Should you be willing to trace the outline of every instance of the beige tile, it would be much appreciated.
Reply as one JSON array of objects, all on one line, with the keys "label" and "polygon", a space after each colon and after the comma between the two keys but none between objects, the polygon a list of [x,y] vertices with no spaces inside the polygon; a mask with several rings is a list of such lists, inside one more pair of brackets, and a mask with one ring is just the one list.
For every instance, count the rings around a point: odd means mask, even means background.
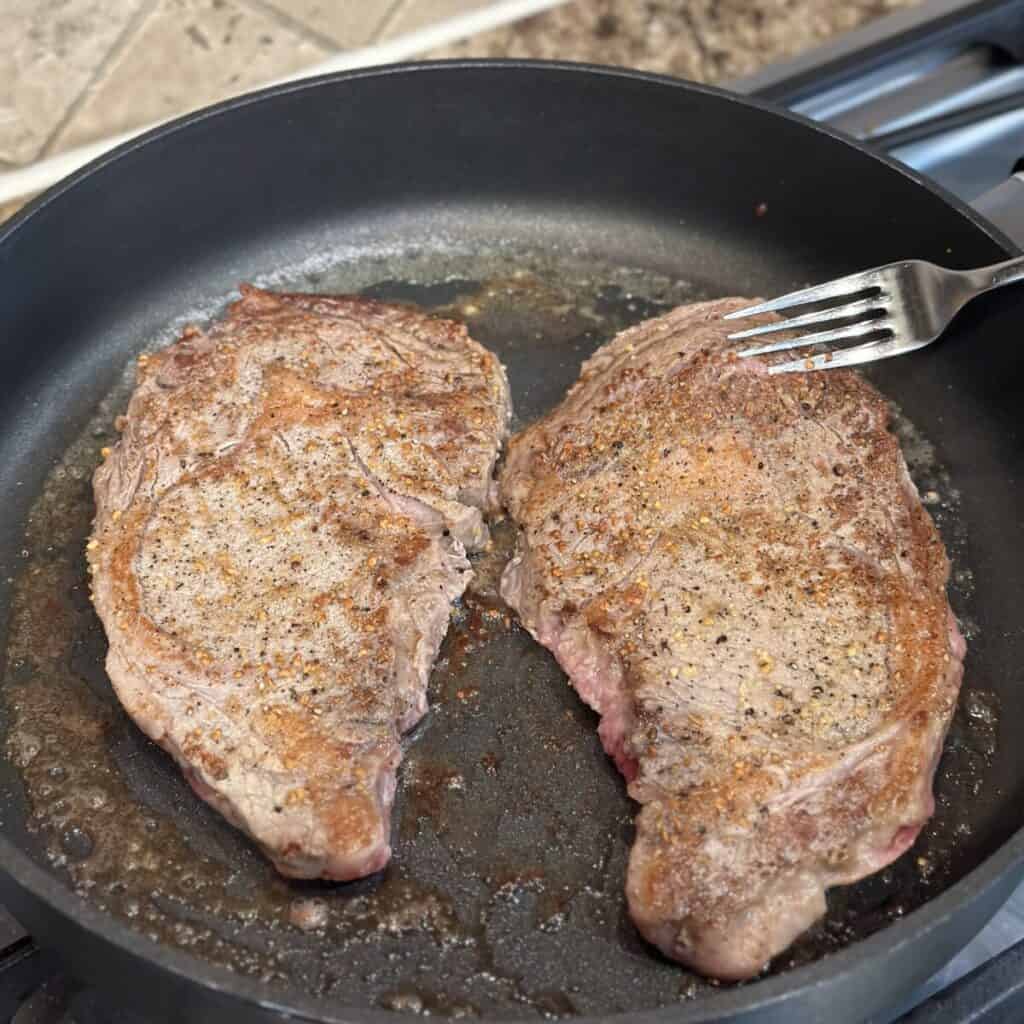
[{"label": "beige tile", "polygon": [[18,164],[33,161],[141,6],[143,0],[0,0],[0,159]]},{"label": "beige tile", "polygon": [[401,0],[400,5],[387,23],[381,37],[387,39],[407,33],[470,11],[493,5],[497,0]]},{"label": "beige tile", "polygon": [[303,25],[320,36],[331,40],[340,49],[360,47],[371,42],[388,13],[394,5],[394,0],[262,0],[267,7],[275,9],[283,16]]},{"label": "beige tile", "polygon": [[18,212],[18,210],[28,202],[30,197],[25,198],[4,203],[0,203],[0,227],[8,219]]},{"label": "beige tile", "polygon": [[137,38],[118,55],[57,138],[52,150],[68,148],[171,117],[250,89],[324,59],[328,51],[237,0],[162,0],[141,26]]}]

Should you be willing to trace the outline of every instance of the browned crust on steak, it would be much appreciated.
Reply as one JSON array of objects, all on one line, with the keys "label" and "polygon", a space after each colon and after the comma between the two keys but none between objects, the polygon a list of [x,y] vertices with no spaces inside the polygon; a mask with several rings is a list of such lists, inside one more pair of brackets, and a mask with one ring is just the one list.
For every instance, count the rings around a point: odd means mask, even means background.
[{"label": "browned crust on steak", "polygon": [[622,333],[584,365],[580,379],[557,410],[513,439],[501,480],[502,497],[522,529],[518,553],[506,573],[502,591],[537,638],[553,649],[582,695],[602,713],[601,737],[630,780],[629,793],[642,804],[627,882],[631,913],[643,933],[669,955],[723,979],[751,976],[824,912],[824,890],[874,871],[905,850],[932,811],[931,779],[961,680],[963,647],[946,599],[947,560],[940,540],[910,481],[881,396],[858,374],[843,371],[769,376],[762,361],[738,360],[729,350],[722,314],[750,300],[729,299],[686,307]]},{"label": "browned crust on steak", "polygon": [[426,678],[449,620],[450,605],[470,579],[463,546],[487,539],[482,513],[508,416],[507,386],[501,366],[457,324],[362,299],[277,295],[247,289],[209,334],[189,329],[178,343],[140,361],[137,386],[122,424],[123,437],[94,476],[97,513],[89,554],[96,608],[110,641],[107,669],[121,701],[139,725],[178,760],[196,791],[258,842],[285,875],[349,879],[378,869],[389,859],[388,822],[401,734],[424,713]]}]

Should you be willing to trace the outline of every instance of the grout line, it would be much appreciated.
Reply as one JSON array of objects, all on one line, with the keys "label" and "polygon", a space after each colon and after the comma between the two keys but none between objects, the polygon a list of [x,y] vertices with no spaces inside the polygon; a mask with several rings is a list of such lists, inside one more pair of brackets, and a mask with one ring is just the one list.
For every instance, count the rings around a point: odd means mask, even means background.
[{"label": "grout line", "polygon": [[399,13],[410,5],[411,0],[392,0],[377,26],[371,37],[371,42],[376,43],[380,41],[383,36],[394,23]]},{"label": "grout line", "polygon": [[[274,20],[282,27],[302,37],[305,41],[310,42],[330,51],[335,51],[346,46],[330,35],[320,31],[312,26],[281,9],[274,3],[267,0],[235,0],[238,2],[255,10]],[[371,0],[362,0],[362,2],[371,2]]]},{"label": "grout line", "polygon": [[63,131],[80,110],[104,74],[112,65],[115,59],[125,51],[131,39],[136,36],[144,23],[156,9],[159,0],[144,0],[125,26],[87,81],[48,136],[39,151],[39,157],[47,157]]},{"label": "grout line", "polygon": [[[563,5],[568,0],[502,0],[497,3],[382,42],[335,54],[326,60],[297,72],[263,84],[264,88],[298,81],[311,76],[330,74],[347,70],[392,64],[501,26],[513,23],[535,14]],[[0,204],[40,192],[115,148],[166,122],[161,123],[145,125],[124,133],[58,153],[12,171],[0,171]],[[149,0],[154,7],[158,0]]]}]

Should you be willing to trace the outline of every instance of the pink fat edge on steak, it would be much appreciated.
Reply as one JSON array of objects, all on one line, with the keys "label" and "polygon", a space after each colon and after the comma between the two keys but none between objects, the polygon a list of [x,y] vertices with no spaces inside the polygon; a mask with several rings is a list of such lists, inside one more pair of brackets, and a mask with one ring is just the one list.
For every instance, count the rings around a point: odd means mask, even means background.
[{"label": "pink fat edge on steak", "polygon": [[502,498],[520,528],[517,550],[503,577],[502,593],[534,636],[553,652],[581,696],[601,714],[600,736],[640,805],[626,883],[630,912],[641,933],[670,957],[718,979],[751,978],[824,913],[826,888],[856,881],[904,853],[933,811],[932,780],[959,689],[965,646],[946,599],[947,559],[935,527],[922,506],[888,422],[885,400],[860,376],[848,371],[768,375],[765,360],[738,360],[720,317],[750,300],[725,299],[682,307],[623,332],[584,364],[579,380],[556,410],[512,439],[500,481]]},{"label": "pink fat edge on steak", "polygon": [[283,875],[347,880],[375,872],[390,859],[389,823],[402,735],[426,713],[426,680],[448,625],[451,607],[471,578],[466,553],[488,540],[483,516],[493,493],[492,473],[509,418],[508,389],[503,367],[457,323],[358,298],[273,294],[245,287],[242,298],[207,332],[192,328],[165,350],[140,358],[137,385],[120,425],[123,435],[95,474],[96,520],[88,548],[95,606],[110,640],[106,667],[119,699],[138,725],[176,759],[196,793],[256,841]]}]

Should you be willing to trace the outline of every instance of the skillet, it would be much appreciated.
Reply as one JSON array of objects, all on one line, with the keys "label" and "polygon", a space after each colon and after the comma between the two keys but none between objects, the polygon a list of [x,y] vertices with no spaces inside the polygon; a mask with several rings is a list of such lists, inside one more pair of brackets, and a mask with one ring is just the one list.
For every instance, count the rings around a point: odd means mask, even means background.
[{"label": "skillet", "polygon": [[584,709],[550,659],[504,616],[493,585],[511,531],[501,529],[449,636],[431,683],[432,712],[410,740],[393,825],[395,861],[382,876],[347,885],[286,882],[191,792],[167,757],[147,742],[117,707],[101,665],[106,644],[89,604],[82,547],[92,513],[88,478],[128,397],[132,357],[219,313],[241,281],[298,290],[357,291],[459,315],[507,364],[520,425],[557,403],[587,354],[623,326],[687,300],[725,294],[772,294],[897,258],[920,257],[960,268],[998,261],[1018,250],[979,216],[910,171],[802,119],[719,91],[645,74],[583,66],[516,62],[405,65],[309,80],[242,97],[158,129],[56,186],[0,230],[0,557],[5,630],[0,771],[0,896],[31,932],[91,981],[164,1020],[376,1021],[397,1010],[498,1019],[579,1014],[594,1020],[866,1021],[929,976],[974,935],[1024,876],[1022,654],[1024,461],[1020,425],[1019,301],[1010,289],[971,304],[939,346],[869,370],[893,407],[910,466],[954,559],[951,598],[970,643],[964,692],[937,778],[938,812],[912,851],[884,873],[830,896],[828,917],[751,984],[718,987],[658,958],[635,934],[624,908],[622,884],[633,810]]}]

